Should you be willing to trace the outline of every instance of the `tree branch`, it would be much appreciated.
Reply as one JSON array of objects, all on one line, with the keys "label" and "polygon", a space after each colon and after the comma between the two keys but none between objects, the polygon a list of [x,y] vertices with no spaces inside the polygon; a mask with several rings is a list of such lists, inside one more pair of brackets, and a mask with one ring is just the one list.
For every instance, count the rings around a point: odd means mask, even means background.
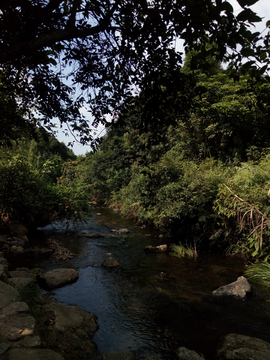
[{"label": "tree branch", "polygon": [[68,28],[61,30],[54,31],[50,33],[42,35],[40,37],[32,39],[28,39],[27,41],[22,41],[14,45],[10,48],[2,49],[0,55],[0,63],[4,64],[23,56],[26,54],[33,53],[46,47],[52,46],[56,43],[67,40],[71,40],[77,38],[83,39],[87,37],[98,33],[107,30],[117,29],[112,27],[106,29],[104,26],[97,25],[97,26],[82,29],[72,28]]},{"label": "tree branch", "polygon": [[[116,0],[112,6],[96,26],[90,26],[79,29],[75,26],[79,1],[75,1],[70,14],[70,18],[64,29],[55,30],[51,32],[43,34],[37,37],[36,34],[26,40],[22,41],[21,40],[10,46],[0,46],[0,63],[3,64],[11,62],[22,57],[31,55],[38,51],[51,46],[62,41],[67,41],[78,38],[83,39],[107,30],[108,31],[115,30],[119,28],[110,25],[112,16],[115,11],[121,2],[120,0]],[[56,6],[60,4],[62,0],[52,0],[45,9],[46,12],[54,10]]]}]

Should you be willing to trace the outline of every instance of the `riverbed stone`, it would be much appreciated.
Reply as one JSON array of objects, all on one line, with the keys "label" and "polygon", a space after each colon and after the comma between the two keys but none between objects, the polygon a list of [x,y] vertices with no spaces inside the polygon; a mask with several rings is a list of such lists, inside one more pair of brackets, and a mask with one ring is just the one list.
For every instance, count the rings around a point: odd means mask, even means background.
[{"label": "riverbed stone", "polygon": [[252,337],[238,334],[228,334],[227,336],[223,337],[220,341],[217,352],[216,357],[219,360],[263,360],[270,359],[270,343],[257,338]]},{"label": "riverbed stone", "polygon": [[102,356],[101,360],[136,360],[136,356],[131,352],[127,351],[119,351],[117,352],[111,352],[106,354]]},{"label": "riverbed stone", "polygon": [[26,302],[17,301],[12,303],[11,303],[2,309],[0,313],[0,319],[1,317],[2,316],[10,316],[15,314],[18,313],[28,312],[29,308]]},{"label": "riverbed stone", "polygon": [[10,225],[10,231],[13,236],[20,238],[24,237],[23,236],[28,234],[28,230],[23,224],[19,223],[14,223]]},{"label": "riverbed stone", "polygon": [[9,345],[3,342],[1,342],[0,345],[0,355],[3,355],[10,347]]},{"label": "riverbed stone", "polygon": [[87,232],[82,235],[89,238],[104,238],[104,235],[103,235],[99,233],[87,233]]},{"label": "riverbed stone", "polygon": [[8,351],[7,356],[7,360],[31,360],[29,359],[38,360],[64,360],[63,356],[49,349],[12,349]]},{"label": "riverbed stone", "polygon": [[55,269],[47,272],[41,275],[40,274],[39,281],[40,285],[47,288],[55,288],[59,287],[75,282],[79,277],[79,273],[74,269],[60,268],[62,269]]},{"label": "riverbed stone", "polygon": [[11,303],[20,300],[20,295],[18,291],[13,287],[1,281],[0,282],[0,311],[5,307]]},{"label": "riverbed stone", "polygon": [[12,341],[17,341],[27,336],[33,335],[35,324],[35,319],[30,315],[26,313],[17,313],[10,316],[0,315],[0,337],[1,341],[7,342]]},{"label": "riverbed stone", "polygon": [[17,246],[16,250],[14,251],[19,252],[21,253],[24,252],[24,248],[21,246]]},{"label": "riverbed stone", "polygon": [[129,233],[130,231],[126,228],[123,228],[119,229],[111,229],[111,231],[117,234],[123,234],[121,235]]},{"label": "riverbed stone", "polygon": [[98,329],[97,319],[95,315],[83,310],[77,306],[72,306],[63,304],[53,299],[51,302],[42,306],[42,314],[41,319],[45,320],[45,325],[46,331],[50,340],[50,345],[59,352],[68,354],[72,358],[85,358],[87,357],[95,359],[99,355],[96,344],[92,340],[93,336]]},{"label": "riverbed stone", "polygon": [[156,246],[152,246],[150,245],[144,248],[144,251],[151,253],[159,253],[168,252],[169,250],[169,248],[167,244],[161,244],[163,245]]},{"label": "riverbed stone", "polygon": [[39,336],[37,334],[36,336],[28,337],[27,337],[21,342],[21,346],[25,347],[26,348],[37,348],[41,347],[42,343],[42,342]]},{"label": "riverbed stone", "polygon": [[23,286],[25,286],[30,284],[34,281],[32,280],[34,279],[30,278],[21,277],[15,278],[16,277],[8,279],[8,283],[16,289],[20,289]]},{"label": "riverbed stone", "polygon": [[8,283],[18,289],[22,286],[24,286],[29,284],[32,282],[36,281],[36,275],[28,269],[21,269],[23,270],[18,270],[10,271],[9,274],[10,278],[8,279]]},{"label": "riverbed stone", "polygon": [[7,283],[8,279],[8,268],[7,264],[0,264],[0,280],[6,283]]},{"label": "riverbed stone", "polygon": [[104,266],[109,268],[113,268],[121,266],[121,264],[115,259],[111,257],[109,258],[104,260],[102,264]]},{"label": "riverbed stone", "polygon": [[178,360],[204,360],[204,358],[202,357],[196,352],[194,350],[190,350],[184,347],[180,347],[179,349],[178,347],[177,354]]},{"label": "riverbed stone", "polygon": [[25,245],[25,241],[23,239],[14,237],[9,241],[9,245],[12,245],[10,246],[14,245],[18,247],[19,246],[23,246]]},{"label": "riverbed stone", "polygon": [[3,257],[3,252],[0,252],[0,264],[8,265],[7,259]]},{"label": "riverbed stone", "polygon": [[212,295],[219,297],[231,297],[244,300],[246,297],[247,293],[251,293],[251,287],[246,278],[242,276],[240,276],[236,281],[227,285],[219,287],[217,290],[213,291]]}]

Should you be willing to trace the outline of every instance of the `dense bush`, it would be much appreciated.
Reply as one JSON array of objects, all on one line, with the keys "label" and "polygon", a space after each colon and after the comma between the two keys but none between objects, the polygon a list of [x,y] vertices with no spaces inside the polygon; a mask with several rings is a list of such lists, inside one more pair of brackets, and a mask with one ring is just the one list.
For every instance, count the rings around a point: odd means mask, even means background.
[{"label": "dense bush", "polygon": [[234,233],[235,240],[229,250],[233,254],[238,254],[247,258],[266,257],[270,254],[269,228],[270,222],[270,162],[270,155],[260,160],[259,164],[255,164],[251,162],[243,163],[239,167],[235,168],[234,174],[228,179],[226,183],[220,185],[218,195],[215,204],[215,209],[222,218],[222,223],[223,229],[228,229],[230,234]]},{"label": "dense bush", "polygon": [[[26,137],[11,142],[9,147],[0,147],[0,154],[0,224],[7,222],[18,221],[30,226],[43,225],[58,219],[68,217],[73,217],[84,209],[77,200],[76,196],[72,196],[74,190],[70,187],[62,184],[60,180],[64,163],[63,158],[56,152],[50,151],[50,145],[54,140],[42,143]],[[69,150],[63,153],[69,154]],[[70,154],[72,158],[75,154]],[[79,196],[84,197],[84,193]],[[64,145],[59,147],[63,149]]]},{"label": "dense bush", "polygon": [[[92,201],[119,207],[124,215],[152,225],[175,238],[176,242],[188,243],[206,249],[224,250],[228,246],[231,253],[253,258],[264,256],[270,252],[268,237],[268,220],[269,216],[268,193],[270,187],[269,178],[269,160],[268,155],[270,146],[269,105],[270,87],[265,83],[252,83],[251,79],[241,78],[236,82],[229,78],[217,63],[214,70],[204,75],[196,69],[197,82],[191,81],[190,91],[194,95],[192,103],[185,103],[185,90],[173,83],[173,94],[163,85],[159,87],[161,97],[165,94],[170,94],[168,101],[160,101],[154,113],[149,114],[151,120],[148,124],[142,120],[150,100],[146,92],[135,98],[121,116],[115,127],[110,128],[96,153],[90,153],[78,164],[73,184],[79,188],[87,185],[87,194]],[[150,94],[152,84],[148,87]]]},{"label": "dense bush", "polygon": [[216,197],[219,184],[225,181],[225,170],[211,159],[207,159],[200,163],[192,161],[183,160],[181,155],[176,156],[172,148],[156,165],[149,169],[133,172],[132,179],[128,186],[122,189],[120,193],[123,214],[137,218],[140,222],[147,222],[153,224],[162,231],[169,233],[180,240],[185,239],[192,242],[206,242],[215,230],[215,225],[216,215],[213,210],[213,202]]}]

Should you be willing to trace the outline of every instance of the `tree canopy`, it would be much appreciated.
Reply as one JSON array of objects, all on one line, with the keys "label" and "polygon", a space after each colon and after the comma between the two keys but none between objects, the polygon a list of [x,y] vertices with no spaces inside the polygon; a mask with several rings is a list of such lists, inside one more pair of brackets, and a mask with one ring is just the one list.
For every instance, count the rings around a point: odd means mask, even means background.
[{"label": "tree canopy", "polygon": [[253,33],[251,25],[261,20],[249,7],[259,0],[237,0],[243,10],[236,16],[229,2],[221,0],[87,0],[11,0],[0,3],[0,101],[6,104],[2,111],[0,122],[4,124],[5,136],[11,136],[16,126],[38,122],[50,130],[54,118],[59,118],[61,124],[67,124],[70,129],[78,134],[82,143],[94,139],[88,123],[80,111],[83,105],[87,105],[93,116],[95,126],[106,123],[108,114],[112,120],[117,119],[124,106],[133,98],[135,93],[145,91],[153,84],[163,85],[170,75],[172,79],[182,66],[183,56],[177,50],[176,43],[177,39],[182,39],[186,49],[200,49],[199,56],[214,56],[220,61],[225,59],[233,61],[237,72],[243,57],[249,57],[249,62],[243,65],[243,72],[250,68],[258,76],[265,74],[269,60],[269,33],[262,38],[259,33]]}]

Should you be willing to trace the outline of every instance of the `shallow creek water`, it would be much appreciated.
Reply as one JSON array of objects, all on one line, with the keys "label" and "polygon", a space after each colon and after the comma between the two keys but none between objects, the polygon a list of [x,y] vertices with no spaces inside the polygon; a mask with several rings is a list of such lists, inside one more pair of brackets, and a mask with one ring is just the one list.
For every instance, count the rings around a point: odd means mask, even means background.
[{"label": "shallow creek water", "polygon": [[[214,360],[216,348],[220,337],[233,332],[258,337],[270,342],[270,304],[267,296],[257,292],[245,301],[222,301],[212,297],[212,291],[221,286],[236,280],[243,272],[245,267],[242,261],[220,255],[200,254],[197,259],[177,258],[168,253],[146,253],[143,249],[148,245],[159,245],[163,242],[153,230],[137,228],[133,222],[125,219],[110,209],[99,209],[94,211],[88,223],[75,228],[70,228],[67,233],[63,224],[47,227],[39,230],[35,236],[42,247],[47,237],[60,239],[66,246],[78,255],[72,259],[65,262],[53,262],[46,256],[29,254],[16,258],[16,266],[42,267],[45,271],[60,267],[75,267],[79,272],[79,278],[76,283],[48,292],[56,299],[67,304],[75,304],[98,316],[99,329],[93,338],[102,354],[112,351],[132,350],[138,357],[153,355],[160,360],[175,359],[176,348],[183,346],[196,351],[204,356],[206,360]],[[122,263],[120,268],[109,270],[100,265],[110,255]],[[112,237],[111,229],[127,228],[131,231],[124,237],[120,235]],[[83,231],[103,234],[104,238],[92,239],[81,235]],[[166,273],[166,279],[159,278],[160,271]]]}]

